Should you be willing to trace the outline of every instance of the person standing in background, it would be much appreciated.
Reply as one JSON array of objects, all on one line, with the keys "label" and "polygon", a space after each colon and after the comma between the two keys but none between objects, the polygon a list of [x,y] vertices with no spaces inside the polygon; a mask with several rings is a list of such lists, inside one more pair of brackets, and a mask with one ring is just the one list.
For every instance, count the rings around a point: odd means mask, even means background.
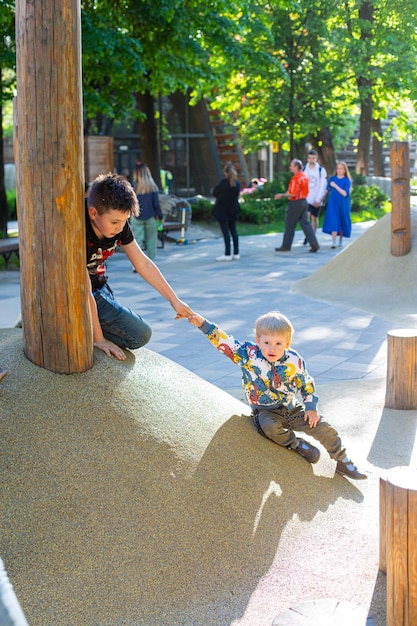
[{"label": "person standing in background", "polygon": [[[311,222],[314,233],[316,233],[318,225],[320,210],[327,192],[327,172],[318,162],[318,153],[314,150],[309,150],[307,157],[307,163],[305,166],[303,171],[309,180],[309,192],[307,198],[307,215],[310,222]],[[305,246],[307,243],[307,237],[304,241]]]},{"label": "person standing in background", "polygon": [[167,195],[170,194],[171,189],[173,182],[173,175],[169,170],[161,169],[160,170],[161,187],[163,192],[163,193]]},{"label": "person standing in background", "polygon": [[285,229],[282,245],[274,250],[278,252],[290,252],[293,241],[297,223],[299,223],[311,247],[309,252],[315,253],[320,247],[310,223],[307,217],[307,200],[309,186],[309,182],[307,177],[302,170],[303,166],[302,162],[297,159],[293,159],[290,163],[290,170],[293,176],[290,181],[287,192],[277,194],[273,197],[277,200],[287,197],[288,201],[285,217]]},{"label": "person standing in background", "polygon": [[[223,171],[225,176],[213,190],[213,194],[216,199],[213,211],[213,215],[218,221],[223,235],[225,247],[225,253],[215,259],[218,261],[231,261],[240,259],[239,248],[239,242],[237,230],[237,222],[240,211],[239,197],[240,191],[240,183],[237,177],[237,172],[232,164],[227,164]],[[233,256],[231,253],[231,237],[233,242]]]},{"label": "person standing in background", "polygon": [[336,166],[336,173],[329,178],[328,187],[330,191],[326,209],[324,221],[322,229],[324,233],[331,234],[332,238],[332,249],[335,249],[337,245],[337,235],[339,235],[339,245],[343,244],[343,236],[349,238],[351,234],[351,204],[350,197],[352,182],[348,167],[345,162],[339,162]]},{"label": "person standing in background", "polygon": [[136,180],[135,189],[139,203],[140,212],[138,217],[131,217],[131,225],[135,238],[140,245],[145,242],[147,256],[154,262],[156,255],[158,232],[158,220],[163,221],[163,215],[160,206],[158,188],[153,178],[149,169],[145,163],[139,163],[136,168]]}]

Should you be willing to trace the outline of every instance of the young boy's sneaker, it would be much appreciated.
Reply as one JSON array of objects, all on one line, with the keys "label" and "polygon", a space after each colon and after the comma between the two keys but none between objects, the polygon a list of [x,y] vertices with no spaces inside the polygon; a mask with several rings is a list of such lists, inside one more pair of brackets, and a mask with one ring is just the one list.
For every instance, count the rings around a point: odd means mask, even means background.
[{"label": "young boy's sneaker", "polygon": [[335,470],[338,474],[352,478],[352,479],[361,480],[367,479],[367,475],[360,472],[352,461],[342,462],[344,461],[337,461],[336,470]]},{"label": "young boy's sneaker", "polygon": [[301,438],[297,438],[297,446],[295,449],[295,451],[308,461],[313,464],[317,463],[320,457],[320,452],[318,449]]}]

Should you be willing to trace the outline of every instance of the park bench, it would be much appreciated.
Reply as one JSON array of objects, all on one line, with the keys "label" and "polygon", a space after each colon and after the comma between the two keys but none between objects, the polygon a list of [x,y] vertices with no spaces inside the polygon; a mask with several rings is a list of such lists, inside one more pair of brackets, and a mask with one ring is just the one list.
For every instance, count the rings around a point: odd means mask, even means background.
[{"label": "park bench", "polygon": [[19,241],[18,237],[9,237],[11,238],[0,239],[0,255],[4,258],[5,262],[5,267],[7,268],[10,258],[14,252],[19,259]]},{"label": "park bench", "polygon": [[[167,214],[168,220],[166,218],[161,227],[158,233],[158,237],[161,242],[161,248],[164,248],[165,241],[169,233],[175,231],[180,231],[180,240],[176,241],[184,240],[185,232],[191,220],[191,210],[189,206],[185,201],[180,199],[176,206]],[[177,215],[181,219],[174,220]]]},{"label": "park bench", "polygon": [[161,244],[161,248],[164,248],[165,241],[169,233],[173,231],[180,231],[184,228],[184,224],[180,222],[164,222],[162,226],[162,230],[158,231],[158,237]]}]

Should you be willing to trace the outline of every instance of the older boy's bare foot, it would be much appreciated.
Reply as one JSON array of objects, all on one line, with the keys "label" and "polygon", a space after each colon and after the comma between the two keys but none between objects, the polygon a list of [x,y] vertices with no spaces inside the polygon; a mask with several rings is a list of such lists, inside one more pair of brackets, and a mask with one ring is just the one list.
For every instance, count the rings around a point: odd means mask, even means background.
[{"label": "older boy's bare foot", "polygon": [[1,368],[0,369],[0,382],[7,376],[8,372],[8,370]]}]

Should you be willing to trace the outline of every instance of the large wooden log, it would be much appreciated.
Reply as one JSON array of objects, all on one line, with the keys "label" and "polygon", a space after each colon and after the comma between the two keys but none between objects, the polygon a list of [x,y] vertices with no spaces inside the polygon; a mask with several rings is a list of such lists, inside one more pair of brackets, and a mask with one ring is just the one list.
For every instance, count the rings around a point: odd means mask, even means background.
[{"label": "large wooden log", "polygon": [[379,492],[379,568],[382,572],[386,574],[386,544],[387,540],[386,531],[386,476],[380,477]]},{"label": "large wooden log", "polygon": [[384,570],[384,564],[387,577],[387,626],[414,626],[417,622],[417,469],[406,467],[397,467],[388,471],[383,489],[384,495],[385,521],[380,528],[381,537],[380,544],[385,543],[384,555],[386,560],[385,564],[380,562],[380,569]]},{"label": "large wooden log", "polygon": [[17,106],[15,137],[21,272],[21,298],[25,353],[31,361],[51,371],[62,373],[82,372],[93,366],[92,335],[85,264],[84,180],[82,121],[80,0],[16,0]]},{"label": "large wooden log", "polygon": [[411,224],[410,201],[410,175],[409,146],[408,142],[401,142],[397,141],[390,144],[391,182],[391,199],[392,203],[391,224],[391,254],[394,256],[402,256],[407,254],[411,248]]},{"label": "large wooden log", "polygon": [[389,408],[405,410],[410,409],[417,409],[417,386],[415,382],[417,378],[417,330],[413,329],[396,329],[388,332],[387,337],[387,373],[385,406]]}]

